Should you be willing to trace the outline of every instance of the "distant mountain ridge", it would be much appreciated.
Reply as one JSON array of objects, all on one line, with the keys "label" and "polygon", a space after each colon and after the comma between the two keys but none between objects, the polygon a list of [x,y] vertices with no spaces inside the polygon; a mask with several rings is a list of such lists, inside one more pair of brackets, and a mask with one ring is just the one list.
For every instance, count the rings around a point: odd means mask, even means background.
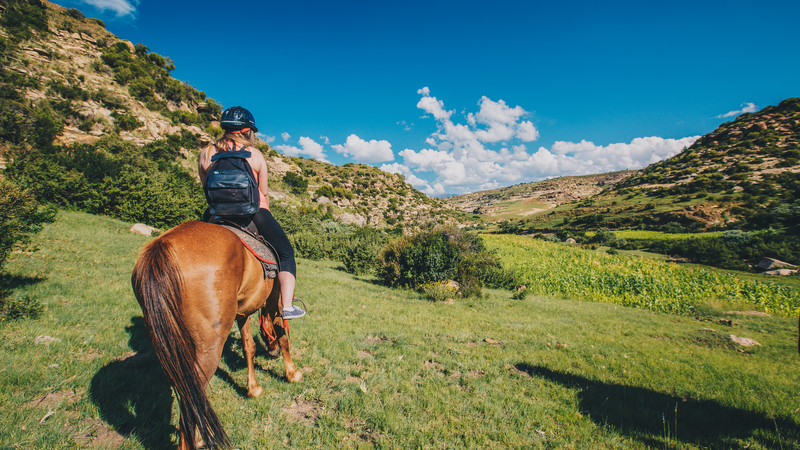
[{"label": "distant mountain ridge", "polygon": [[757,112],[744,114],[700,138],[694,144],[677,155],[646,167],[600,193],[577,202],[560,205],[552,210],[531,215],[518,224],[523,229],[553,229],[557,227],[590,228],[606,227],[611,228],[691,229],[730,228],[768,226],[771,216],[785,216],[784,209],[800,208],[800,98],[789,98],[774,106],[768,106]]},{"label": "distant mountain ridge", "polygon": [[599,194],[602,190],[621,182],[637,172],[632,170],[604,174],[580,176],[568,176],[530,183],[524,183],[512,186],[449,197],[444,199],[448,204],[462,211],[486,216],[485,219],[490,221],[506,219],[516,216],[525,216],[550,209],[566,203],[577,201]]}]

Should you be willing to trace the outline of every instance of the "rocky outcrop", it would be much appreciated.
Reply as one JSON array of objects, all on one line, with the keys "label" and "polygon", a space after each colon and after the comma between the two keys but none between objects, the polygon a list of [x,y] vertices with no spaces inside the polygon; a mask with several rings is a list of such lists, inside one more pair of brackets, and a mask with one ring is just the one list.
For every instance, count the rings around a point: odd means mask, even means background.
[{"label": "rocky outcrop", "polygon": [[797,267],[789,263],[785,262],[773,258],[765,257],[760,260],[758,264],[758,268],[768,271],[772,270],[781,269],[792,269]]}]

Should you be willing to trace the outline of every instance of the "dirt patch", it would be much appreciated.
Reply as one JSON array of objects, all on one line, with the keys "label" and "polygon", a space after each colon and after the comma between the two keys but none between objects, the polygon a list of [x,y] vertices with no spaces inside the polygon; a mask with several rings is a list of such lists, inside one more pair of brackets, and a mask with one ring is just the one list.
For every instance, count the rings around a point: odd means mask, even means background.
[{"label": "dirt patch", "polygon": [[471,370],[467,374],[469,378],[474,378],[472,379],[479,378],[485,376],[485,372],[482,370]]},{"label": "dirt patch", "polygon": [[37,398],[26,404],[26,406],[33,407],[42,407],[53,408],[63,403],[72,404],[76,402],[81,398],[85,391],[82,389],[77,390],[71,389],[50,393]]},{"label": "dirt patch", "polygon": [[91,418],[84,421],[81,425],[82,430],[74,435],[75,440],[81,447],[102,448],[116,448],[120,446],[125,442],[126,438],[106,425],[103,421],[95,418]]},{"label": "dirt patch", "polygon": [[423,363],[423,369],[428,370],[435,372],[440,376],[445,376],[445,370],[444,365],[438,362],[431,360],[429,360]]},{"label": "dirt patch", "polygon": [[343,438],[342,443],[347,444],[352,443],[356,445],[342,445],[346,447],[354,446],[358,447],[358,443],[364,441],[374,443],[378,442],[382,438],[382,434],[376,430],[371,429],[366,423],[365,420],[359,417],[350,417],[345,421],[345,426],[350,432]]},{"label": "dirt patch", "polygon": [[81,361],[90,361],[101,357],[102,355],[100,352],[96,351],[90,351],[92,352],[85,353],[78,356],[77,359]]},{"label": "dirt patch", "polygon": [[322,415],[323,406],[316,402],[308,400],[302,397],[296,397],[291,405],[283,409],[282,412],[291,420],[297,422],[302,422],[310,424],[314,424],[318,418]]},{"label": "dirt patch", "polygon": [[364,343],[378,343],[387,342],[388,340],[389,339],[383,336],[367,336],[364,341]]},{"label": "dirt patch", "polygon": [[368,351],[363,350],[359,350],[358,353],[358,358],[361,359],[369,358],[373,357],[372,353],[371,353]]}]

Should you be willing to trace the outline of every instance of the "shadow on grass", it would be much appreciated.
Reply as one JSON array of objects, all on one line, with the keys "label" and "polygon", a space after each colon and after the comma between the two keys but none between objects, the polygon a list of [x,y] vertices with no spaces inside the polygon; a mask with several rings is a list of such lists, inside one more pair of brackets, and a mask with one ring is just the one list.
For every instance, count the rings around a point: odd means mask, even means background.
[{"label": "shadow on grass", "polygon": [[32,277],[21,275],[2,273],[0,273],[0,291],[10,291],[14,289],[39,283],[45,281],[45,277],[38,276]]},{"label": "shadow on grass", "polygon": [[[246,382],[247,384],[247,365],[243,353],[241,345],[241,339],[236,337],[234,334],[229,334],[224,345],[222,356],[222,360],[231,372],[229,373],[220,367],[215,373],[216,376],[225,381],[232,387],[243,397],[247,397]],[[260,385],[259,373],[265,373],[269,375],[274,379],[280,381],[288,382],[286,377],[270,368],[266,368],[259,364],[257,357],[254,363],[256,369],[256,376]],[[271,360],[282,357],[280,355],[277,357],[270,356],[264,344],[258,337],[253,337],[256,341],[256,357],[261,355]],[[230,373],[236,373],[238,377],[240,372],[242,372],[241,376],[242,384],[237,384]]]},{"label": "shadow on grass", "polygon": [[150,344],[142,317],[133,317],[130,324],[126,329],[130,335],[128,346],[137,353],[124,359],[112,361],[100,369],[92,379],[90,386],[90,396],[93,403],[99,407],[101,418],[123,436],[133,436],[146,448],[158,449],[175,447],[170,437],[178,431],[170,422],[173,400],[170,384],[163,372]]},{"label": "shadow on grass", "polygon": [[742,445],[741,439],[754,439],[767,448],[794,448],[800,441],[800,426],[791,419],[784,417],[769,417],[763,414],[722,405],[715,401],[678,397],[642,388],[602,382],[577,375],[555,371],[545,367],[522,363],[515,365],[517,369],[534,377],[544,378],[563,385],[568,388],[578,390],[581,412],[589,416],[598,425],[611,427],[616,431],[627,435],[651,447],[677,446],[681,443],[712,447],[735,448]]}]

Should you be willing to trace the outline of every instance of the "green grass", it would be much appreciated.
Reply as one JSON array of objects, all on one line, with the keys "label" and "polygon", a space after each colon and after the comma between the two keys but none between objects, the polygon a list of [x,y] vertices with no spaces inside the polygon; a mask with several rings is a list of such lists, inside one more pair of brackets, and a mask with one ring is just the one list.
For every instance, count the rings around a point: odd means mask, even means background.
[{"label": "green grass", "polygon": [[[731,324],[622,307],[618,305],[532,295],[521,301],[511,300],[509,292],[488,290],[485,298],[447,304],[425,301],[415,292],[387,289],[370,278],[350,276],[332,262],[299,260],[298,293],[311,309],[307,317],[292,322],[293,354],[306,379],[297,385],[284,382],[282,361],[266,359],[261,348],[256,359],[258,380],[266,390],[262,399],[245,398],[246,370],[234,331],[208,390],[211,402],[238,448],[338,448],[342,447],[469,448],[665,448],[796,448],[800,443],[800,412],[797,408],[796,374],[800,371],[794,318],[723,315]],[[15,295],[37,297],[46,307],[40,318],[0,323],[0,448],[161,448],[175,443],[177,406],[147,343],[140,312],[128,284],[137,249],[148,239],[127,233],[128,224],[82,214],[64,213],[38,236],[40,252],[16,255],[9,265]],[[730,342],[729,334],[755,339],[762,345],[744,348]],[[48,345],[33,343],[36,335],[61,339]]]}]

